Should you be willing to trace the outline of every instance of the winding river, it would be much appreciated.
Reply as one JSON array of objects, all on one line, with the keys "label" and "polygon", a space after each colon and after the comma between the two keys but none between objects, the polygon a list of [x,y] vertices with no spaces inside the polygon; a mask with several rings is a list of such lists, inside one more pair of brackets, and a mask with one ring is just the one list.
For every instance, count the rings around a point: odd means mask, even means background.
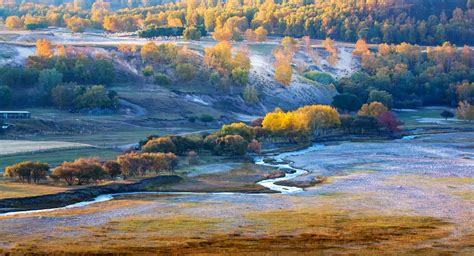
[{"label": "winding river", "polygon": [[[307,148],[300,150],[283,153],[265,158],[260,156],[254,159],[255,164],[276,168],[282,170],[286,173],[284,177],[262,180],[258,184],[271,190],[285,194],[299,193],[304,191],[303,188],[288,186],[274,184],[281,181],[289,180],[307,173],[307,171],[305,170],[293,167],[291,162],[288,162],[284,159],[290,156],[295,156],[305,154],[314,151],[321,150],[324,146],[320,144],[315,144]],[[80,202],[62,207],[51,208],[38,210],[33,210],[9,212],[0,214],[0,216],[7,216],[25,214],[48,212],[64,209],[83,207],[93,204],[113,200],[115,197],[131,195],[199,195],[204,194],[211,195],[215,194],[218,195],[249,194],[247,193],[223,192],[127,192],[123,193],[107,194],[100,195],[93,199],[94,200]],[[271,161],[263,161],[269,158]]]}]

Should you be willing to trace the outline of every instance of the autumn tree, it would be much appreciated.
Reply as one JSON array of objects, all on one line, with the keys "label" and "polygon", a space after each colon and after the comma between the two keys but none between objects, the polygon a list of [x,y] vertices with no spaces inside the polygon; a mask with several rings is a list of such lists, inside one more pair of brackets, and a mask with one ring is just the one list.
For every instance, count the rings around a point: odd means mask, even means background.
[{"label": "autumn tree", "polygon": [[227,135],[222,137],[221,137],[216,140],[216,144],[214,148],[213,152],[218,155],[223,155],[240,156],[245,155],[248,145],[248,141],[245,140],[242,136],[238,135]]},{"label": "autumn tree", "polygon": [[399,126],[403,124],[402,122],[397,119],[393,112],[389,111],[386,111],[384,112],[378,116],[377,120],[380,125],[387,131],[391,133],[399,132],[400,131]]},{"label": "autumn tree", "polygon": [[275,58],[274,66],[275,70],[275,80],[287,86],[290,85],[293,71],[291,65],[292,55],[291,55],[282,48],[278,47],[273,50],[273,54]]},{"label": "autumn tree", "polygon": [[103,166],[104,170],[108,176],[110,176],[111,179],[113,179],[117,177],[121,174],[121,168],[120,164],[116,161],[113,160],[109,160],[105,162]]},{"label": "autumn tree", "polygon": [[388,110],[382,103],[375,101],[374,102],[363,104],[361,108],[358,112],[358,115],[361,116],[371,116],[377,118],[382,114],[385,112],[389,111]]},{"label": "autumn tree", "polygon": [[142,147],[142,151],[145,152],[156,152],[167,153],[171,152],[172,153],[176,153],[177,151],[176,146],[171,139],[171,138],[167,137],[163,137],[161,138],[157,138],[149,141]]},{"label": "autumn tree", "polygon": [[244,34],[245,41],[246,40],[250,42],[253,42],[257,40],[257,36],[255,31],[251,29],[247,29]]},{"label": "autumn tree", "polygon": [[47,58],[53,55],[53,48],[51,42],[45,39],[38,39],[36,42],[36,55],[40,57]]},{"label": "autumn tree", "polygon": [[37,162],[26,161],[9,166],[6,167],[4,175],[7,177],[17,177],[21,182],[25,182],[31,183],[31,181],[38,183],[41,179],[45,179],[47,174],[49,170],[49,166],[47,163]]},{"label": "autumn tree", "polygon": [[370,54],[370,51],[367,44],[364,39],[359,39],[356,43],[355,47],[353,51],[353,55],[360,56],[367,54]]},{"label": "autumn tree", "polygon": [[261,26],[259,27],[255,30],[256,37],[256,41],[258,42],[262,42],[267,41],[267,39],[268,33],[266,29]]},{"label": "autumn tree", "polygon": [[6,27],[10,29],[19,29],[23,27],[23,21],[17,16],[10,16],[6,18],[5,23]]},{"label": "autumn tree", "polygon": [[459,119],[467,121],[468,120],[474,120],[474,109],[469,102],[465,101],[460,101],[458,105],[457,112],[456,110],[457,118]]},{"label": "autumn tree", "polygon": [[132,56],[136,53],[137,49],[136,50],[136,45],[132,44],[120,44],[117,46],[117,50],[122,53],[127,57]]},{"label": "autumn tree", "polygon": [[336,47],[335,49],[334,42],[331,38],[326,38],[326,39],[322,41],[322,45],[326,50],[329,54],[329,55],[327,58],[328,63],[333,66],[337,65],[338,51]]}]

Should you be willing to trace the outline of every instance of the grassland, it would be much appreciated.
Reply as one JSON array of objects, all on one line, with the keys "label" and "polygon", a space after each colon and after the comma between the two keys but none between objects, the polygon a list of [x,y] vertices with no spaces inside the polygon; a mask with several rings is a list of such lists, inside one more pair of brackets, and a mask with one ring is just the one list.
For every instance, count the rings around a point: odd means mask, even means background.
[{"label": "grassland", "polygon": [[[311,207],[282,210],[249,211],[241,216],[235,216],[238,220],[231,218],[208,217],[194,214],[184,214],[183,210],[200,210],[195,204],[179,204],[174,208],[167,208],[166,214],[134,216],[117,218],[95,227],[74,227],[74,236],[66,235],[57,240],[58,235],[72,229],[56,229],[47,236],[35,235],[26,235],[11,248],[4,250],[15,253],[86,253],[171,254],[195,254],[206,255],[243,253],[265,255],[276,255],[355,254],[364,255],[397,254],[424,255],[453,253],[454,251],[468,253],[473,242],[473,236],[468,235],[461,238],[448,238],[453,226],[449,223],[432,217],[415,216],[385,215],[370,213],[356,213],[328,207]],[[102,210],[127,204],[127,200],[113,205],[105,203]],[[6,242],[12,239],[11,235],[0,232]],[[136,207],[146,205],[145,201],[135,202]],[[92,212],[80,212],[76,210],[75,214],[89,214]]]},{"label": "grassland", "polygon": [[9,198],[27,197],[34,196],[59,193],[59,192],[63,192],[69,189],[68,187],[52,186],[48,184],[44,185],[29,184],[19,183],[15,183],[7,181],[0,179],[0,199]]}]

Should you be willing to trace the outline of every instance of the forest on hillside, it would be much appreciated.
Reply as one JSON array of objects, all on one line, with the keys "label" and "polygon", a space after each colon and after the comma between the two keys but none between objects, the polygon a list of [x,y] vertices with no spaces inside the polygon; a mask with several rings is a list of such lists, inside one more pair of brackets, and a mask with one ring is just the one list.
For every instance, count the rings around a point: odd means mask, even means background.
[{"label": "forest on hillside", "polygon": [[158,4],[150,1],[142,2],[130,1],[119,4],[113,2],[76,0],[72,3],[63,3],[53,6],[25,2],[20,5],[3,3],[4,8],[0,8],[0,17],[4,19],[7,27],[14,29],[28,29],[32,30],[49,26],[67,27],[76,32],[80,32],[91,28],[102,29],[112,32],[132,32],[152,30],[160,30],[154,36],[181,36],[187,28],[194,29],[191,39],[198,39],[210,32],[235,41],[243,40],[245,36],[259,30],[274,36],[287,36],[298,37],[307,36],[318,39],[331,38],[335,40],[354,42],[358,39],[363,39],[370,43],[397,43],[406,42],[414,44],[434,45],[448,42],[459,45],[474,43],[474,0],[464,0],[439,1],[431,0],[357,0],[345,1],[333,0],[311,1],[304,0],[290,1],[277,1],[271,0],[247,1],[231,0],[224,3],[219,0],[189,0],[177,3]]}]

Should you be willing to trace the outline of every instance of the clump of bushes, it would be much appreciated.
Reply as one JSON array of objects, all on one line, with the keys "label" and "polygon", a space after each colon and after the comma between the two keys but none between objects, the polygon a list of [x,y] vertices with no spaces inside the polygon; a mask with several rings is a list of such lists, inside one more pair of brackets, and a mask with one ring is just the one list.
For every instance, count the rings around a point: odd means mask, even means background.
[{"label": "clump of bushes", "polygon": [[156,73],[154,77],[154,83],[160,85],[170,85],[172,82],[171,78],[166,75],[167,74],[161,73]]},{"label": "clump of bushes", "polygon": [[314,71],[308,71],[303,74],[304,77],[313,81],[324,84],[325,85],[333,84],[336,82],[334,78],[329,74],[324,72]]}]

